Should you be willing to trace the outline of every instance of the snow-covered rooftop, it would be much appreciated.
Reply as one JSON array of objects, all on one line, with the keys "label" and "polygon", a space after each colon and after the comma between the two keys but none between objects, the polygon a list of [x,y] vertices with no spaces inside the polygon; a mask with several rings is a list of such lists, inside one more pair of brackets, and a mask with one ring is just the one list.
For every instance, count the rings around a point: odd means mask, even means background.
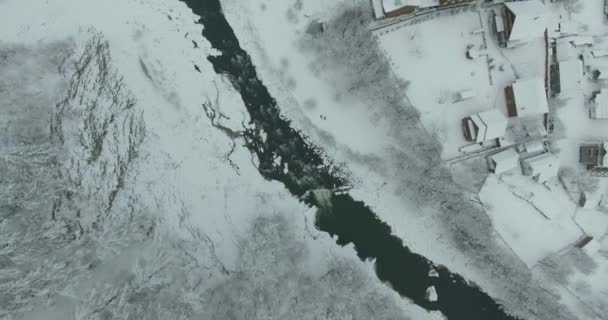
[{"label": "snow-covered rooftop", "polygon": [[604,89],[602,89],[599,94],[596,95],[594,99],[595,106],[594,107],[594,117],[592,118],[599,119],[608,119],[608,90]]},{"label": "snow-covered rooftop", "polygon": [[559,62],[559,70],[560,88],[561,92],[571,91],[576,90],[580,90],[583,79],[583,62],[579,59],[572,59]]},{"label": "snow-covered rooftop", "polygon": [[556,40],[556,48],[558,61],[562,61],[569,60],[575,57],[575,51],[573,46],[569,40],[565,38],[560,38]]},{"label": "snow-covered rooftop", "polygon": [[530,0],[526,1],[509,2],[505,3],[506,7],[515,15],[515,20],[513,24],[511,32],[509,36],[509,41],[526,41],[537,37],[541,37],[547,28],[547,12],[545,7],[539,0]]},{"label": "snow-covered rooftop", "polygon": [[439,0],[382,0],[382,5],[385,12],[389,12],[394,11],[403,7],[408,6],[422,7],[422,8],[435,6],[439,5]]},{"label": "snow-covered rooftop", "polygon": [[384,17],[383,0],[372,0],[372,4],[375,16],[376,19],[380,19]]},{"label": "snow-covered rooftop", "polygon": [[557,176],[559,168],[559,158],[551,153],[545,153],[535,156],[522,160],[522,164],[525,174],[531,176],[535,179],[540,183],[544,183],[550,179]]},{"label": "snow-covered rooftop", "polygon": [[473,115],[471,118],[479,130],[476,138],[476,142],[481,142],[502,137],[504,136],[507,125],[508,120],[501,112],[496,109],[492,109]]},{"label": "snow-covered rooftop", "polygon": [[489,156],[489,158],[493,163],[494,168],[493,169],[495,174],[498,175],[518,167],[519,163],[519,154],[512,148],[508,149],[500,152],[493,155]]},{"label": "snow-covered rooftop", "polygon": [[544,84],[544,80],[540,78],[530,78],[532,79],[517,80],[512,85],[516,106],[518,116],[521,117],[532,115],[538,115],[548,113],[548,104]]}]

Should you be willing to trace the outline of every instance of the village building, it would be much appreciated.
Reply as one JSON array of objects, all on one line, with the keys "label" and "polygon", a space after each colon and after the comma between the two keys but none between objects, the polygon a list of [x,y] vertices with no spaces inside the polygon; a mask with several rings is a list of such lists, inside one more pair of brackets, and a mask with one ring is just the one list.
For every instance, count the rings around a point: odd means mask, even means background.
[{"label": "village building", "polygon": [[557,86],[553,88],[557,93],[566,93],[573,92],[581,90],[584,78],[583,73],[583,62],[579,59],[574,58],[568,60],[560,61],[557,65],[557,72],[553,76],[557,77],[559,81],[556,81]]},{"label": "village building", "polygon": [[589,36],[576,36],[570,38],[572,43],[575,47],[579,47],[584,46],[588,47],[593,45],[594,41],[593,42],[593,37]]},{"label": "village building", "polygon": [[457,102],[470,99],[475,97],[476,95],[474,91],[470,89],[466,89],[468,90],[463,90],[456,93],[454,102]]},{"label": "village building", "polygon": [[556,52],[557,60],[560,61],[566,61],[575,58],[576,54],[575,48],[574,47],[570,41],[566,38],[560,38],[556,39]]},{"label": "village building", "polygon": [[502,46],[513,47],[519,46],[525,44],[534,39],[542,37],[547,29],[548,19],[546,8],[539,0],[528,0],[526,1],[520,1],[506,2],[502,8],[495,15],[495,25],[499,40]]},{"label": "village building", "polygon": [[593,71],[593,79],[602,81],[604,80],[608,80],[608,67],[604,66],[599,66],[598,68]]},{"label": "village building", "polygon": [[551,153],[542,153],[542,154],[527,158],[523,159],[521,162],[522,170],[525,175],[530,176],[536,181],[540,183],[544,183],[552,178],[557,176],[559,168],[559,158]]},{"label": "village building", "polygon": [[471,2],[476,0],[372,0],[372,5],[376,19],[391,18],[414,13],[418,10],[435,8],[440,7],[446,7]]},{"label": "village building", "polygon": [[593,105],[590,109],[590,118],[599,120],[604,119],[608,119],[608,89],[602,89],[593,99]]},{"label": "village building", "polygon": [[534,140],[524,143],[524,149],[527,154],[530,155],[536,154],[543,153],[546,151],[545,146],[542,140]]},{"label": "village building", "polygon": [[469,141],[473,141],[478,143],[503,137],[505,133],[508,121],[506,117],[501,112],[496,109],[490,110],[478,113],[463,119],[463,127],[465,138]]},{"label": "village building", "polygon": [[512,117],[545,116],[548,114],[548,105],[545,87],[544,80],[540,78],[531,78],[533,79],[517,80],[511,85],[505,88],[505,95],[507,102],[508,117]]},{"label": "village building", "polygon": [[603,57],[608,56],[608,50],[604,49],[596,49],[591,51],[593,57],[595,58],[599,58]]},{"label": "village building", "polygon": [[579,153],[579,163],[585,165],[588,170],[598,168],[608,168],[608,157],[606,157],[607,149],[608,146],[607,143],[598,143],[596,144],[585,144],[580,146]]},{"label": "village building", "polygon": [[440,2],[439,0],[372,0],[372,3],[375,14],[376,19],[396,17],[398,16],[412,13],[417,10],[423,8],[427,8],[439,6]]},{"label": "village building", "polygon": [[519,154],[512,148],[499,152],[488,157],[488,162],[490,169],[490,171],[497,175],[501,174],[516,168],[519,166]]}]

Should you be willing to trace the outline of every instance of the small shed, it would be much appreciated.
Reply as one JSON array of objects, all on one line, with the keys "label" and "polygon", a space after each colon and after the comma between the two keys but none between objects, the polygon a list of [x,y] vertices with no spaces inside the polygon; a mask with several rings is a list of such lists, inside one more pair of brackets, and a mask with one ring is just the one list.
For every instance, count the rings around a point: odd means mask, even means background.
[{"label": "small shed", "polygon": [[608,89],[602,89],[593,99],[594,104],[590,110],[590,118],[595,119],[608,119]]},{"label": "small shed", "polygon": [[383,7],[383,0],[371,0],[374,13],[376,19],[380,19],[384,18],[385,15]]},{"label": "small shed", "polygon": [[439,6],[439,0],[382,0],[382,6],[386,17],[394,17],[406,14],[412,13],[420,8],[427,8],[432,7]]},{"label": "small shed", "polygon": [[493,109],[475,114],[467,118],[465,118],[463,122],[465,138],[469,141],[473,141],[478,143],[503,137],[505,133],[508,122],[507,118],[502,113],[496,109]]},{"label": "small shed", "polygon": [[559,31],[562,36],[573,35],[577,33],[577,28],[576,24],[570,21],[560,21],[559,24]]},{"label": "small shed", "polygon": [[556,41],[556,49],[557,57],[558,61],[564,61],[569,60],[576,57],[576,53],[572,43],[565,38],[558,38]]},{"label": "small shed", "polygon": [[557,176],[559,168],[559,161],[558,157],[550,153],[542,153],[542,154],[527,158],[522,160],[521,162],[523,173],[528,176],[530,176],[536,181],[540,183],[544,183],[552,178]]},{"label": "small shed", "polygon": [[545,148],[544,143],[540,140],[534,140],[524,143],[524,147],[525,151],[529,154],[541,153],[546,151]]},{"label": "small shed", "polygon": [[580,90],[582,86],[583,78],[583,62],[579,59],[575,58],[570,60],[560,61],[558,64],[559,71],[560,89],[560,93],[566,93]]},{"label": "small shed", "polygon": [[571,40],[572,44],[576,47],[583,46],[592,46],[594,42],[593,39],[593,37],[589,36],[574,36],[576,37],[572,37]]},{"label": "small shed", "polygon": [[593,78],[596,80],[608,80],[608,67],[603,66],[599,66],[593,73]]},{"label": "small shed", "polygon": [[488,157],[488,162],[491,170],[494,174],[499,175],[505,172],[509,171],[518,167],[519,163],[519,154],[512,148],[508,149],[492,155]]},{"label": "small shed", "polygon": [[591,52],[594,58],[599,58],[603,57],[608,56],[608,50],[604,49],[595,49],[597,50],[592,50]]},{"label": "small shed", "polygon": [[533,78],[529,79],[521,79],[517,80],[510,86],[505,88],[505,94],[507,101],[508,115],[511,117],[523,117],[535,115],[544,115],[548,113],[548,105],[544,81],[542,78]]},{"label": "small shed", "polygon": [[468,90],[462,90],[457,93],[455,97],[456,98],[455,101],[456,102],[469,99],[474,98],[476,95],[474,91],[470,89],[466,89]]}]

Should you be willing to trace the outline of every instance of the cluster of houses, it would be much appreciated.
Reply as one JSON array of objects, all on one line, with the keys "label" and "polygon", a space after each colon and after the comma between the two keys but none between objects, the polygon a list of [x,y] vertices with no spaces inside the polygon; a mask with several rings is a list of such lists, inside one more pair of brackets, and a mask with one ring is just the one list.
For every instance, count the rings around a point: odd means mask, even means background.
[{"label": "cluster of houses", "polygon": [[[510,141],[504,146],[504,138],[508,124],[508,117],[528,119],[541,116],[545,132],[550,132],[552,128],[548,121],[549,110],[547,96],[552,95],[566,95],[582,90],[585,79],[585,68],[584,59],[608,59],[608,50],[591,50],[586,56],[577,54],[577,47],[592,47],[594,42],[592,37],[577,35],[576,27],[568,22],[561,22],[555,27],[549,27],[549,15],[543,3],[538,0],[510,1],[494,8],[493,21],[494,32],[501,47],[508,48],[517,48],[537,39],[544,37],[547,44],[547,50],[552,50],[551,73],[532,78],[519,79],[505,88],[506,109],[504,113],[499,110],[489,110],[472,115],[463,119],[463,132],[467,141],[493,147],[499,147],[502,151],[488,157],[490,171],[499,174],[519,167],[524,175],[530,175],[541,184],[558,175],[558,157],[548,152],[540,139],[528,141]],[[608,170],[608,157],[604,158],[608,145],[600,143],[580,145],[580,162],[590,170]],[[593,119],[608,119],[608,87],[595,93],[592,99],[589,116]],[[606,69],[598,68],[593,71],[593,79],[600,81],[608,80],[608,63]]]}]

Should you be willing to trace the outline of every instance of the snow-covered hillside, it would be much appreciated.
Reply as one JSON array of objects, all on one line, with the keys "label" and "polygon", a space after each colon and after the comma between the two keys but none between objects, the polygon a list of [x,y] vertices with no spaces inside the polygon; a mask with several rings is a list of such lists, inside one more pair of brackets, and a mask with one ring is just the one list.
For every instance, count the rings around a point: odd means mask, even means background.
[{"label": "snow-covered hillside", "polygon": [[370,264],[358,260],[352,247],[339,248],[331,238],[313,228],[314,212],[293,198],[279,183],[267,181],[259,173],[249,151],[243,145],[241,130],[249,120],[242,101],[225,79],[215,73],[205,56],[215,54],[201,34],[201,26],[194,23],[197,19],[186,6],[176,1],[30,1],[0,0],[0,124],[2,131],[0,150],[0,317],[10,319],[316,319],[320,317],[338,319],[441,319],[437,313],[430,313],[405,301],[376,278]]}]

